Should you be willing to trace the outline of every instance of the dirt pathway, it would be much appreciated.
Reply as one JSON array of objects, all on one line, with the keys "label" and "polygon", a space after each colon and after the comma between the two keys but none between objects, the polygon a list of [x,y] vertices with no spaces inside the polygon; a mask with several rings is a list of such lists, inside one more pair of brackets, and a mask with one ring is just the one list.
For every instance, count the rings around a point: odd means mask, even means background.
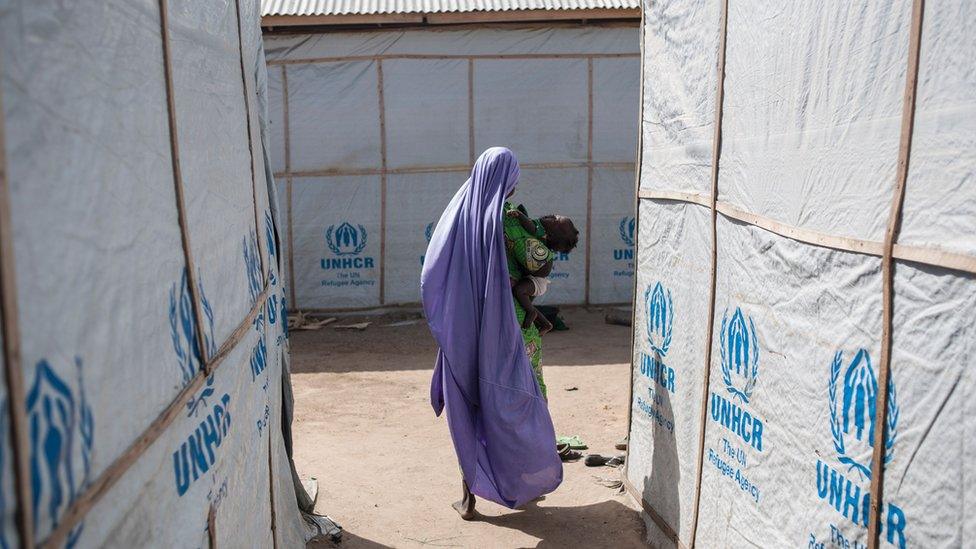
[{"label": "dirt pathway", "polygon": [[[582,462],[565,464],[563,486],[539,502],[517,512],[486,502],[479,502],[479,520],[462,522],[448,504],[459,497],[459,471],[445,420],[434,416],[427,400],[435,348],[423,321],[408,326],[384,327],[398,318],[378,317],[366,332],[340,332],[330,328],[292,334],[293,381],[296,400],[295,441],[296,464],[301,475],[317,477],[320,489],[316,511],[330,515],[345,528],[343,548],[406,547],[642,547],[643,524],[632,499],[598,483],[596,478],[619,479],[619,470],[585,467]],[[629,329],[604,324],[601,311],[570,310],[565,317],[572,330],[546,336],[544,364],[554,422],[559,434],[579,434],[590,446],[590,452],[609,453],[625,432],[627,422]],[[331,547],[327,541],[313,546]]]}]

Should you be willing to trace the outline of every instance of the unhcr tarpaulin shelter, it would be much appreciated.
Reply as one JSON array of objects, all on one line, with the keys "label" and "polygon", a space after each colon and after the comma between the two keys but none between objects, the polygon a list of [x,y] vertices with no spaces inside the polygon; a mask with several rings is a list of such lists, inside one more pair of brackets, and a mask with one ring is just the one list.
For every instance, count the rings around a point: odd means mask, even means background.
[{"label": "unhcr tarpaulin shelter", "polygon": [[87,547],[297,547],[306,541],[287,452],[285,314],[277,209],[265,158],[265,75],[257,3],[249,1],[146,0],[74,3],[26,0],[0,3],[0,235],[4,382],[0,394],[0,546]]},{"label": "unhcr tarpaulin shelter", "polygon": [[642,28],[642,109],[633,382],[628,485],[644,504],[652,542],[663,547],[950,547],[971,546],[976,538],[976,454],[972,396],[976,389],[972,361],[976,346],[976,71],[975,4],[963,1],[805,2],[716,1],[696,3],[666,0],[645,3]]},{"label": "unhcr tarpaulin shelter", "polygon": [[557,258],[546,303],[570,304],[627,302],[633,283],[633,185],[639,68],[636,1],[507,2],[304,2],[264,1],[271,124],[270,157],[285,215],[285,249],[290,307],[306,310],[364,309],[419,303],[419,278],[426,244],[440,213],[466,178],[477,155],[490,146],[506,145],[518,155],[523,173],[515,201],[524,203],[533,216],[559,212],[573,218],[582,235],[577,251]]}]

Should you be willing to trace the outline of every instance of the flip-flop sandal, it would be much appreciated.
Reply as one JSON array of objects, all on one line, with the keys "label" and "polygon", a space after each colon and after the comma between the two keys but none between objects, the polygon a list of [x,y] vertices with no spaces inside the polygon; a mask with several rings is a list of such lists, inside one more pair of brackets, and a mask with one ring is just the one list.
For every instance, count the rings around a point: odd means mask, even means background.
[{"label": "flip-flop sandal", "polygon": [[572,450],[569,445],[570,444],[557,444],[557,452],[562,462],[570,462],[579,460],[583,455],[579,452]]},{"label": "flip-flop sandal", "polygon": [[572,435],[570,436],[563,436],[557,437],[556,441],[557,445],[562,444],[568,444],[572,450],[584,450],[589,448],[581,439],[578,435]]},{"label": "flip-flop sandal", "polygon": [[591,454],[586,457],[584,462],[586,466],[594,467],[607,466],[619,466],[623,464],[625,460],[625,456],[621,455],[613,457],[604,456],[597,454]]}]

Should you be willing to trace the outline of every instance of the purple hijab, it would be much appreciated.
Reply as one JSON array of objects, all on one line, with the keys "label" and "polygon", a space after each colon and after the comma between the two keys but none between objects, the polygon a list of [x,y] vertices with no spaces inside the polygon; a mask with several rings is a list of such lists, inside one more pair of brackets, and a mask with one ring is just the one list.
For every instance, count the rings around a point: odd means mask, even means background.
[{"label": "purple hijab", "polygon": [[446,406],[448,423],[463,475],[472,493],[513,509],[555,489],[562,481],[562,465],[555,448],[555,434],[546,401],[542,397],[528,359],[515,314],[504,243],[502,209],[506,196],[517,186],[520,168],[513,153],[507,148],[497,147],[486,150],[477,160],[468,179],[452,199],[439,220],[427,250],[421,280],[423,308],[432,333],[440,347],[431,385],[431,403],[438,416]]}]

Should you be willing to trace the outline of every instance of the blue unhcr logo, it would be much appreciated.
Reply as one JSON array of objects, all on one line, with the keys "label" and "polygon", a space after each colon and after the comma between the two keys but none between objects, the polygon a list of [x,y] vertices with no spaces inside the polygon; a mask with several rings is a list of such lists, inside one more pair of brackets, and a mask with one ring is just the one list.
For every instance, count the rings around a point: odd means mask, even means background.
[{"label": "blue unhcr logo", "polygon": [[[430,244],[432,237],[436,224],[432,222],[426,225],[424,232],[425,238],[428,245]],[[425,259],[425,254],[420,256],[420,263],[422,267]]]},{"label": "blue unhcr logo", "polygon": [[372,257],[363,257],[359,255],[366,249],[368,237],[365,227],[361,225],[354,226],[346,221],[337,226],[333,224],[326,229],[326,244],[335,257],[321,260],[321,268],[325,270],[356,269],[374,269],[374,261]]},{"label": "blue unhcr logo", "polygon": [[277,258],[277,249],[274,225],[270,210],[265,210],[265,220],[266,240],[269,258]]},{"label": "blue unhcr logo", "polygon": [[[841,468],[835,469],[819,458],[816,464],[816,485],[819,498],[835,509],[838,513],[855,525],[867,528],[870,508],[870,493],[868,489],[863,490],[859,483],[871,480],[870,461],[858,461],[857,457],[869,458],[874,444],[876,403],[878,385],[868,350],[859,349],[845,369],[843,351],[837,351],[830,366],[828,384],[828,399],[832,442]],[[882,502],[881,519],[881,530],[890,544],[905,548],[906,517],[900,507],[891,502]],[[883,464],[889,463],[893,457],[900,411],[897,404],[894,380],[889,379],[888,388],[887,429],[885,435]],[[856,540],[849,540],[840,527],[830,524],[830,538],[834,544],[861,548],[865,546]],[[854,471],[858,472],[855,480],[847,477]],[[811,540],[817,538],[811,533]]]},{"label": "blue unhcr logo", "polygon": [[[41,536],[56,527],[62,515],[73,503],[90,481],[94,431],[94,421],[92,411],[86,400],[82,374],[82,361],[76,357],[77,387],[73,388],[55,372],[47,360],[40,360],[35,369],[35,377],[26,397],[30,444],[31,481],[33,496],[34,529],[35,535]],[[81,524],[69,534],[67,546],[71,547],[76,544],[83,528]]]},{"label": "blue unhcr logo", "polygon": [[641,353],[640,362],[642,375],[654,381],[661,389],[674,393],[675,389],[675,371],[664,363],[663,359],[667,354],[671,344],[674,312],[673,302],[670,290],[665,291],[661,283],[657,282],[653,287],[648,286],[644,294],[645,319],[647,339],[652,354]]},{"label": "blue unhcr logo", "polygon": [[356,255],[360,254],[365,249],[367,242],[367,234],[366,230],[362,225],[358,225],[358,230],[348,222],[344,222],[337,227],[333,225],[328,228],[326,232],[326,238],[329,249],[337,256]]},{"label": "blue unhcr logo", "polygon": [[243,258],[245,271],[248,283],[248,288],[252,306],[256,302],[257,298],[261,291],[262,281],[260,261],[255,232],[251,231],[249,237],[243,237]]},{"label": "blue unhcr logo", "polygon": [[[722,375],[727,391],[744,403],[748,403],[756,384],[758,378],[759,348],[756,329],[751,317],[746,321],[741,309],[737,307],[730,322],[728,318],[728,311],[724,313],[720,335],[720,344]],[[737,385],[733,381],[733,374],[741,383]]]},{"label": "blue unhcr logo", "polygon": [[[169,303],[169,320],[173,345],[182,377],[182,384],[186,385],[201,368],[201,354],[196,334],[197,326],[188,284],[187,272],[184,268],[178,289],[176,283],[170,288]],[[201,305],[207,324],[204,328],[204,340],[209,356],[214,356],[216,352],[216,346],[214,340],[214,317],[211,305],[205,294],[202,281],[198,281],[198,286],[200,293]]]},{"label": "blue unhcr logo", "polygon": [[635,233],[636,221],[634,217],[623,217],[620,221],[618,227],[619,236],[625,247],[613,249],[613,261],[626,262],[626,265],[621,268],[616,268],[612,273],[614,277],[623,277],[627,278],[633,276],[634,272],[634,268],[633,259],[634,259]]},{"label": "blue unhcr logo", "polygon": [[764,422],[749,412],[744,406],[750,402],[758,379],[759,349],[757,330],[751,317],[747,317],[737,306],[730,320],[727,309],[724,313],[720,333],[720,347],[722,376],[726,391],[733,396],[727,398],[713,392],[711,396],[711,415],[712,419],[736,435],[744,442],[761,452],[763,448],[763,440]]},{"label": "blue unhcr logo", "polygon": [[670,290],[666,292],[659,281],[652,289],[649,286],[645,293],[646,325],[648,341],[652,351],[663,357],[666,356],[671,343],[673,323],[673,302]]},{"label": "blue unhcr logo", "polygon": [[673,300],[670,290],[666,288],[658,281],[653,287],[648,286],[644,293],[645,329],[650,353],[640,352],[640,374],[654,382],[647,387],[647,400],[641,395],[636,396],[635,408],[640,410],[653,421],[673,434],[674,424],[671,408],[667,403],[667,393],[675,393],[675,370],[666,365],[663,361],[671,345],[674,314]]},{"label": "blue unhcr logo", "polygon": [[619,226],[619,236],[626,246],[631,247],[635,246],[635,233],[636,219],[633,217],[625,217],[621,219]]},{"label": "blue unhcr logo", "polygon": [[188,417],[197,417],[201,411],[207,411],[203,419],[172,454],[174,470],[176,491],[179,496],[184,495],[191,485],[211,469],[216,462],[218,450],[228,435],[231,419],[229,408],[231,397],[226,393],[207,410],[209,406],[207,399],[214,394],[214,378],[211,374],[199,395],[192,396],[187,403]]},{"label": "blue unhcr logo", "polygon": [[[843,380],[842,407],[838,410],[836,394],[843,357],[842,350],[836,353],[831,368],[828,392],[831,417],[831,428],[833,441],[839,462],[848,467],[848,471],[857,470],[866,480],[871,478],[870,463],[861,463],[850,457],[848,449],[852,446],[867,446],[873,448],[875,431],[876,396],[878,391],[877,382],[868,352],[861,348],[847,367]],[[899,415],[894,384],[889,379],[888,390],[888,407],[884,462],[886,464],[892,459],[897,434],[897,426]]]}]

